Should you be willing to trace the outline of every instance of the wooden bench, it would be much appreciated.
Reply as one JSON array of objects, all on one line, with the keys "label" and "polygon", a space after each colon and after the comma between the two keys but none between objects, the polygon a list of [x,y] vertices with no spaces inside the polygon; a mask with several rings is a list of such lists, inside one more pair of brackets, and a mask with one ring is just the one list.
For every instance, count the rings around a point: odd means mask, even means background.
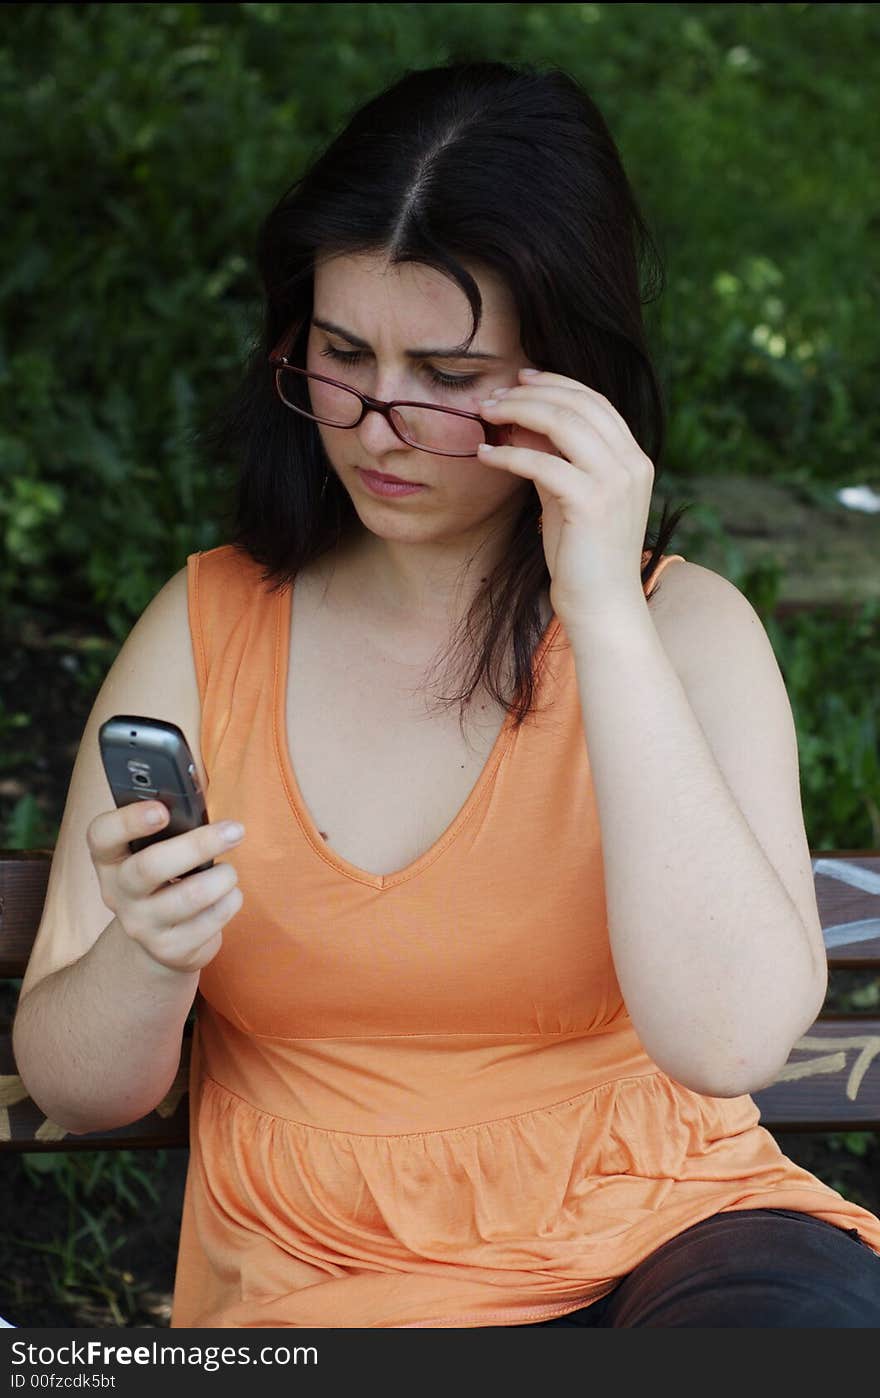
[{"label": "wooden bench", "polygon": [[[880,1130],[880,1013],[829,1011],[827,1003],[811,1030],[796,1044],[780,1077],[770,1086],[752,1095],[767,1129],[779,1132]],[[188,1143],[188,1066],[195,1010],[187,1022],[178,1077],[165,1099],[145,1118],[115,1130],[75,1136],[47,1120],[26,1093],[13,1061],[11,1021],[0,1035],[0,1150],[21,1152],[186,1147]],[[861,968],[880,975],[880,851],[811,852],[818,906],[822,922],[830,971]],[[17,979],[23,976],[40,919],[53,851],[0,851],[0,978]]]}]

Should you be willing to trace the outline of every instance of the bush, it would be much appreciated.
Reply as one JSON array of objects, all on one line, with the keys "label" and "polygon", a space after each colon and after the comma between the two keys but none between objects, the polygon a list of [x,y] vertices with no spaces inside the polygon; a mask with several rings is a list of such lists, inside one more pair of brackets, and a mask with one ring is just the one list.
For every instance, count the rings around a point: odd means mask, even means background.
[{"label": "bush", "polygon": [[0,283],[0,603],[96,615],[119,641],[188,552],[217,545],[234,467],[219,481],[201,461],[195,437],[227,393],[249,344],[257,307],[252,250],[257,225],[272,202],[361,101],[408,66],[428,66],[453,56],[492,56],[560,64],[585,83],[607,115],[636,188],[666,250],[670,286],[651,316],[672,409],[668,455],[677,473],[733,470],[862,480],[879,430],[873,371],[877,253],[872,192],[880,13],[868,5],[518,5],[38,4],[5,6],[0,68],[0,167],[14,216],[4,228],[7,257]]}]

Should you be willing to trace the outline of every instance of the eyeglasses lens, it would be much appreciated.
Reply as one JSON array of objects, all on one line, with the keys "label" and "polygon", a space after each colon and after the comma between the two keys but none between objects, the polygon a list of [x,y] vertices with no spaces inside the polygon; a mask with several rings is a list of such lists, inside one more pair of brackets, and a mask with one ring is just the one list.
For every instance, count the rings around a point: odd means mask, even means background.
[{"label": "eyeglasses lens", "polygon": [[[475,454],[480,443],[486,441],[481,423],[437,408],[408,406],[391,410],[396,425],[410,443],[429,450],[452,452],[468,455]],[[332,426],[351,427],[357,423],[361,412],[361,402],[354,393],[315,378],[281,369],[278,377],[279,389],[284,402],[296,411]]]}]

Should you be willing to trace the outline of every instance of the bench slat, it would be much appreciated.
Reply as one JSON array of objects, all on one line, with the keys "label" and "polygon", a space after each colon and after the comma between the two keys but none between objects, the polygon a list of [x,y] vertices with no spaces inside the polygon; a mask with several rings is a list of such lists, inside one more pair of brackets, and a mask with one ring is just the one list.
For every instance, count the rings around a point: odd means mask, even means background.
[{"label": "bench slat", "polygon": [[868,1016],[822,1015],[793,1048],[782,1074],[771,1086],[751,1095],[761,1114],[761,1124],[780,1130],[799,1131],[876,1130],[880,1124],[880,1019]]},{"label": "bench slat", "polygon": [[2,850],[0,854],[0,978],[17,978],[23,976],[42,914],[51,863],[52,850],[14,851]]},{"label": "bench slat", "polygon": [[815,852],[810,851],[817,901],[830,968],[837,969],[870,967],[880,961],[880,856],[862,851]]}]

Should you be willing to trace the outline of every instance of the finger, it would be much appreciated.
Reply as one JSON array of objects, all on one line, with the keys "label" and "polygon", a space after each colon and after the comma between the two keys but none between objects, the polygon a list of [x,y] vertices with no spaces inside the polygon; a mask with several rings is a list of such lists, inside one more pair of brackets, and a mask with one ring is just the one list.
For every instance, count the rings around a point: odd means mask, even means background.
[{"label": "finger", "polygon": [[560,389],[581,394],[591,406],[603,414],[625,432],[630,432],[627,423],[608,398],[602,393],[577,379],[569,379],[560,373],[530,373],[524,376],[521,368],[519,374],[519,387],[526,389],[533,386],[539,389]]},{"label": "finger", "polygon": [[227,852],[240,842],[242,835],[231,837],[227,834],[229,824],[225,821],[200,827],[155,844],[135,853],[124,867],[124,890],[132,896],[149,894],[176,878],[180,878],[191,870]]},{"label": "finger", "polygon": [[540,433],[549,438],[569,462],[584,471],[588,470],[605,477],[614,474],[626,463],[620,453],[615,452],[593,422],[569,406],[538,399],[531,395],[527,398],[514,398],[513,392],[495,405],[482,403],[480,411],[490,423],[513,423]]},{"label": "finger", "polygon": [[527,373],[521,369],[518,373],[523,387],[531,385],[553,387],[565,387],[575,389],[585,393],[595,400],[605,403],[611,406],[606,398],[595,389],[579,380],[547,371],[541,371],[537,373]]},{"label": "finger", "polygon": [[[91,822],[86,833],[87,844],[96,864],[112,865],[130,857],[129,842],[155,833],[165,827],[168,821],[168,810],[161,801],[133,801],[127,805],[102,813]],[[150,818],[155,813],[161,818],[153,823]]]},{"label": "finger", "polygon": [[525,385],[508,388],[501,397],[486,401],[492,403],[544,401],[572,411],[583,421],[593,426],[611,449],[619,452],[630,434],[626,425],[605,400],[598,395],[590,396],[590,391],[582,385],[567,387],[548,386],[538,389]]},{"label": "finger", "polygon": [[210,907],[238,887],[238,872],[232,864],[221,863],[190,878],[157,891],[148,901],[151,914],[166,927],[178,926]]},{"label": "finger", "polygon": [[[171,969],[185,971],[201,969],[219,950],[222,943],[222,929],[242,907],[244,899],[239,887],[235,886],[209,905],[194,913],[184,922],[172,923],[152,929],[145,937],[143,933],[134,935],[152,959]],[[185,940],[180,934],[185,931]]]},{"label": "finger", "polygon": [[[480,445],[478,449],[479,458],[484,464],[493,466],[523,477],[542,487],[562,505],[575,502],[572,497],[572,463],[557,456],[527,448],[498,445],[491,447]],[[583,470],[577,479],[578,485],[581,489],[583,480],[589,479],[589,473]]]}]

